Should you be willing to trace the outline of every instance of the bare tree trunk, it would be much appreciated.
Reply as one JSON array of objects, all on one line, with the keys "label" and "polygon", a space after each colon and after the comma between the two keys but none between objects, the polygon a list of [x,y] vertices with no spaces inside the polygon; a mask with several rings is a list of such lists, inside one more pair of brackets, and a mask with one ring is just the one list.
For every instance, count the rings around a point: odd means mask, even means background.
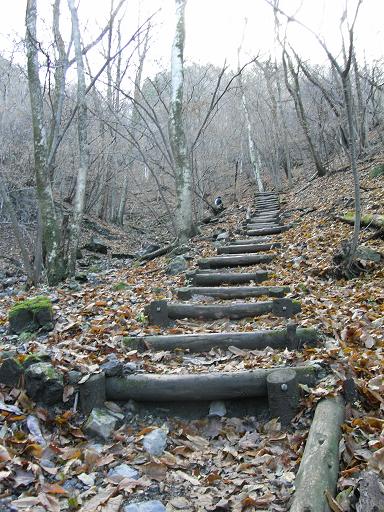
[{"label": "bare tree trunk", "polygon": [[14,233],[21,255],[25,271],[29,280],[35,284],[37,283],[30,260],[30,257],[27,249],[25,243],[23,236],[21,232],[16,213],[11,200],[2,176],[0,173],[0,196],[4,202],[5,207],[9,214],[11,221],[12,229]]},{"label": "bare tree trunk", "polygon": [[178,239],[180,243],[185,243],[194,231],[193,227],[192,212],[192,178],[187,153],[186,141],[183,123],[183,105],[184,65],[183,58],[185,34],[185,25],[184,16],[186,0],[175,0],[176,10],[176,30],[172,50],[171,75],[171,97],[169,123],[169,136],[175,168],[176,188],[177,203],[176,206],[176,222]]},{"label": "bare tree trunk", "polygon": [[85,195],[89,162],[89,155],[87,135],[87,116],[86,87],[79,26],[77,11],[74,4],[74,0],[68,0],[68,6],[71,13],[72,29],[77,67],[77,92],[78,114],[78,132],[79,154],[79,166],[77,176],[76,189],[72,221],[70,226],[69,249],[69,273],[74,274],[76,266],[76,257],[85,203]]},{"label": "bare tree trunk", "polygon": [[[137,108],[140,98],[140,92],[142,75],[145,58],[147,52],[149,37],[149,27],[145,37],[143,52],[139,56],[139,66],[135,77],[134,98],[130,123],[131,125],[131,129],[134,130],[136,125],[139,121],[139,114]],[[123,225],[126,202],[129,185],[128,176],[128,168],[124,174],[123,186],[118,207],[117,222],[121,227]],[[132,144],[129,144],[127,150],[129,165],[133,162],[132,154],[133,150]],[[118,90],[120,85],[119,83],[117,88]]]},{"label": "bare tree trunk", "polygon": [[34,163],[38,204],[40,212],[42,225],[42,241],[44,249],[47,278],[50,285],[57,284],[65,276],[65,266],[60,253],[60,231],[53,197],[53,193],[47,163],[48,152],[46,131],[44,126],[43,105],[43,98],[39,75],[39,69],[36,26],[37,18],[37,5],[36,0],[28,0],[26,10],[26,36],[28,79],[32,117],[34,149]]},{"label": "bare tree trunk", "polygon": [[[289,56],[285,49],[283,52],[283,64],[285,75],[286,86],[294,101],[295,106],[298,118],[304,132],[305,137],[306,137],[309,149],[315,165],[318,177],[326,176],[326,170],[322,163],[314,145],[301,96],[299,80],[298,79],[298,74],[295,70]],[[290,84],[288,76],[288,67],[293,79],[293,86]]]}]

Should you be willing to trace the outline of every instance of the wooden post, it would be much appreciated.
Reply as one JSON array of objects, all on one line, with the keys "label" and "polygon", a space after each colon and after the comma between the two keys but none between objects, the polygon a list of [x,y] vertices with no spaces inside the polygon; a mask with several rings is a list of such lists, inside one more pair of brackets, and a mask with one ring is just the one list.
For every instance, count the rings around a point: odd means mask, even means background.
[{"label": "wooden post", "polygon": [[169,324],[168,310],[168,306],[167,301],[163,300],[158,301],[154,301],[149,304],[145,309],[145,313],[148,317],[149,323],[153,325],[157,325],[165,327]]},{"label": "wooden post", "polygon": [[287,427],[295,415],[299,400],[299,391],[296,372],[295,370],[288,368],[274,371],[267,376],[267,384],[269,408],[272,417],[279,417],[282,425]]}]

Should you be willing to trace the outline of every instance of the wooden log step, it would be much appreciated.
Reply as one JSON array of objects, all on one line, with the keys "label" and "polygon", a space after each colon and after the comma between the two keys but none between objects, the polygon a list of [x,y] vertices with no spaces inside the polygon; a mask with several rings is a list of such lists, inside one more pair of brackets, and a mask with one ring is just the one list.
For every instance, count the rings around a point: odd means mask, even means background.
[{"label": "wooden log step", "polygon": [[269,237],[256,237],[258,238],[241,239],[237,239],[229,240],[229,244],[232,245],[244,245],[253,244],[264,243],[269,241]]},{"label": "wooden log step", "polygon": [[282,297],[291,290],[288,286],[264,286],[259,287],[251,286],[245,287],[183,287],[177,289],[177,298],[184,300],[190,299],[194,295],[210,296],[223,299],[245,298],[250,297],[259,297],[264,295],[274,297]]},{"label": "wooden log step", "polygon": [[274,206],[279,207],[279,201],[273,200],[257,200],[259,201],[255,201],[254,205],[258,207],[258,206],[262,206],[261,207],[273,205]]},{"label": "wooden log step", "polygon": [[256,272],[242,273],[233,273],[229,272],[225,273],[199,271],[189,275],[192,284],[196,286],[212,286],[224,284],[243,284],[252,282],[259,283],[268,279],[268,272],[264,270],[257,270]]},{"label": "wooden log step", "polygon": [[335,494],[339,469],[339,444],[342,432],[341,427],[344,421],[345,409],[343,398],[339,397],[324,399],[318,403],[309,433],[304,452],[295,481],[295,493],[289,512],[322,512],[330,510],[327,495],[333,497]]},{"label": "wooden log step", "polygon": [[233,245],[229,245],[217,248],[217,254],[231,254],[252,253],[269,250],[276,248],[281,248],[281,243],[267,243],[265,244],[255,244]]},{"label": "wooden log step", "polygon": [[244,231],[244,235],[245,234],[249,236],[259,236],[277,234],[284,232],[288,230],[293,226],[289,225],[283,225],[285,226],[281,226],[272,228],[252,229],[248,229]]},{"label": "wooden log step", "polygon": [[274,254],[251,254],[247,255],[221,256],[210,257],[199,259],[198,264],[199,268],[220,268],[238,266],[253,265],[259,263],[266,263],[272,261],[276,255]]},{"label": "wooden log step", "polygon": [[239,319],[251,317],[255,317],[271,313],[275,316],[289,318],[302,310],[299,302],[284,298],[278,298],[271,301],[248,303],[222,304],[203,304],[205,305],[191,304],[169,303],[164,300],[158,301],[154,301],[145,307],[145,313],[151,325],[167,326],[173,320],[186,318],[205,319],[218,319],[222,318]]},{"label": "wooden log step", "polygon": [[313,346],[320,339],[320,335],[315,329],[301,328],[296,329],[296,325],[289,325],[287,329],[265,330],[258,330],[250,332],[239,332],[196,334],[176,335],[148,336],[135,338],[135,346],[140,350],[153,350],[157,351],[183,349],[192,352],[207,352],[213,348],[227,349],[228,347],[233,346],[241,349],[258,350],[262,350],[266,348],[296,350],[301,348],[304,344]]},{"label": "wooden log step", "polygon": [[[135,374],[122,377],[110,377],[106,379],[106,400],[124,402],[129,400],[162,402],[235,399],[267,396],[267,376],[277,368],[271,369],[261,369],[232,372],[210,372],[187,374]],[[292,367],[296,371],[298,383],[312,385],[317,381],[318,368],[314,365]]]},{"label": "wooden log step", "polygon": [[246,224],[246,228],[249,229],[256,229],[273,228],[277,228],[281,226],[277,223],[271,222],[260,222],[258,223]]},{"label": "wooden log step", "polygon": [[245,220],[244,222],[246,223],[250,223],[264,221],[279,221],[280,219],[280,217],[277,213],[276,215],[268,216],[255,216]]}]

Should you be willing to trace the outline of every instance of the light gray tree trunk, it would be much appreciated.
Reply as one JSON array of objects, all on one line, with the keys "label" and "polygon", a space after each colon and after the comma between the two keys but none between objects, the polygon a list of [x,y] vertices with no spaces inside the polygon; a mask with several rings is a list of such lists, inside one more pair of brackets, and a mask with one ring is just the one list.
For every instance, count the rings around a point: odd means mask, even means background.
[{"label": "light gray tree trunk", "polygon": [[[140,98],[140,94],[142,75],[145,58],[147,52],[149,37],[149,29],[148,29],[145,36],[144,47],[142,52],[138,48],[139,54],[139,64],[135,79],[133,101],[130,123],[131,130],[133,131],[138,122],[140,117],[137,108]],[[117,223],[122,226],[124,221],[124,216],[126,204],[129,185],[128,168],[124,174],[123,186],[122,189],[118,208],[117,219]],[[127,149],[128,159],[128,165],[132,165],[133,159],[132,155],[133,151],[133,145],[129,144]],[[118,88],[121,86],[118,83]]]},{"label": "light gray tree trunk", "polygon": [[77,92],[78,114],[78,133],[79,155],[79,166],[77,176],[75,197],[72,220],[70,226],[69,249],[69,261],[68,266],[70,274],[74,274],[76,265],[76,258],[79,239],[81,231],[81,226],[85,204],[85,196],[89,163],[89,153],[87,135],[87,112],[85,76],[79,25],[77,10],[74,4],[74,0],[68,0],[68,6],[71,12],[72,30],[77,68]]},{"label": "light gray tree trunk", "polygon": [[176,223],[178,239],[180,243],[185,243],[194,231],[193,227],[192,212],[192,177],[188,159],[185,134],[183,123],[183,106],[184,64],[183,59],[185,35],[185,23],[184,16],[186,0],[175,0],[176,12],[176,30],[172,50],[171,73],[171,99],[169,121],[169,135],[175,169],[176,187]]},{"label": "light gray tree trunk", "polygon": [[28,81],[31,105],[34,149],[34,164],[38,205],[41,217],[42,229],[42,240],[45,256],[45,261],[48,283],[52,285],[60,282],[65,274],[65,266],[60,253],[60,231],[54,202],[52,189],[47,162],[48,155],[47,138],[43,113],[43,98],[39,75],[36,22],[37,22],[37,0],[28,0],[26,10],[26,40]]}]

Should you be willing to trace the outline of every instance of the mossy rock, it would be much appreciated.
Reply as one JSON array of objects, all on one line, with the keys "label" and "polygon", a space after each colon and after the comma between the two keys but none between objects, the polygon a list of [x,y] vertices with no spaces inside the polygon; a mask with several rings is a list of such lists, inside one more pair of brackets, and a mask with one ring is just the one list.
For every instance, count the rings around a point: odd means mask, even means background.
[{"label": "mossy rock", "polygon": [[39,330],[39,329],[48,330],[52,329],[53,316],[53,312],[51,300],[45,296],[38,296],[32,299],[28,299],[17,303],[9,310],[8,317],[10,325],[10,333],[19,334],[25,332],[33,332]]},{"label": "mossy rock", "polygon": [[61,402],[63,394],[63,376],[49,363],[42,362],[33,364],[26,369],[25,374],[25,385],[26,391],[29,397],[36,401],[51,405]]},{"label": "mossy rock", "polygon": [[121,342],[124,347],[130,350],[137,350],[139,345],[139,341],[137,337],[125,336],[124,336]]},{"label": "mossy rock", "polygon": [[369,175],[370,178],[375,178],[380,176],[384,176],[384,164],[379,164],[381,165],[376,166],[370,170]]}]

